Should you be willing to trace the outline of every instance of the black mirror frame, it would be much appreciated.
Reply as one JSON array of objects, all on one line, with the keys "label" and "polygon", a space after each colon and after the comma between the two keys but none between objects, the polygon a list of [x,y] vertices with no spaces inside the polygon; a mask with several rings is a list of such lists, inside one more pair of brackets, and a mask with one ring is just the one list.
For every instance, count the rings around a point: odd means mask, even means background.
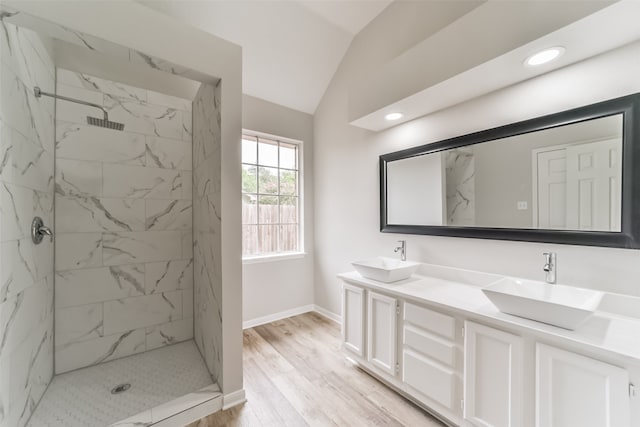
[{"label": "black mirror frame", "polygon": [[[380,232],[503,240],[535,242],[640,249],[640,139],[640,93],[622,97],[537,118],[511,124],[449,139],[382,155],[379,158],[380,200]],[[440,151],[479,143],[609,116],[623,114],[622,206],[621,211],[621,232],[603,232],[475,227],[406,225],[387,224],[387,188],[386,183],[388,162]]]}]

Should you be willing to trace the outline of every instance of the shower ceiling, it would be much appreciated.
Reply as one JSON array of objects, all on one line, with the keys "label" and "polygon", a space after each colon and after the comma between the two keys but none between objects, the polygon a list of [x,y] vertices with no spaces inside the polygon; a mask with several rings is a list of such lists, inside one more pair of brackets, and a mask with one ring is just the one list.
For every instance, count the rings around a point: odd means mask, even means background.
[{"label": "shower ceiling", "polygon": [[174,63],[89,35],[80,33],[28,14],[17,11],[0,3],[0,12],[6,16],[2,21],[32,30],[52,40],[52,48],[57,66],[93,75],[102,78],[116,80],[123,83],[187,99],[193,99],[201,83],[217,84],[219,79]]}]

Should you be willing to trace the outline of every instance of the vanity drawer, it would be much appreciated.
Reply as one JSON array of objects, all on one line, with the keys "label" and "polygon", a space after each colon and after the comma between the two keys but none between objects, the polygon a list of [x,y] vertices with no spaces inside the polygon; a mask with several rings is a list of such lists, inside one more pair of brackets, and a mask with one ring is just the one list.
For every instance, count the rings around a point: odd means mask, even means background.
[{"label": "vanity drawer", "polygon": [[422,354],[447,365],[453,367],[455,363],[455,347],[454,343],[422,331],[410,325],[404,325],[404,335],[403,339],[404,345]]},{"label": "vanity drawer", "polygon": [[434,333],[454,341],[455,339],[455,320],[453,317],[436,312],[429,309],[405,302],[404,307],[404,320],[418,327]]},{"label": "vanity drawer", "polygon": [[441,367],[416,353],[406,349],[403,352],[403,382],[420,393],[447,408],[452,409],[454,401],[455,378],[455,373],[451,370]]}]

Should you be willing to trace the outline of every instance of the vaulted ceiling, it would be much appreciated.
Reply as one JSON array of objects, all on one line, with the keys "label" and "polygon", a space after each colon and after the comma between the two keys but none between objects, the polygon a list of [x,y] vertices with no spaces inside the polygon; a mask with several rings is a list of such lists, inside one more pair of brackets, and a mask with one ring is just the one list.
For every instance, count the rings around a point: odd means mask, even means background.
[{"label": "vaulted ceiling", "polygon": [[[593,0],[585,1],[530,0],[514,1],[486,0],[212,0],[136,0],[163,13],[241,46],[243,50],[243,93],[307,113],[314,112],[351,44],[356,48],[363,41],[374,45],[367,55],[380,51],[380,61],[348,85],[350,124],[372,130],[380,130],[559,68],[640,39],[640,28],[634,20],[640,10],[637,0]],[[550,65],[536,68],[521,66],[525,57],[540,49],[557,45],[567,48],[566,54]],[[384,121],[384,115],[391,111],[404,112],[404,118],[396,122]],[[353,60],[368,62],[366,57],[349,58]]]},{"label": "vaulted ceiling", "polygon": [[320,1],[316,0],[286,1],[248,1],[244,0],[226,1],[197,1],[154,0],[142,2],[147,6],[172,16],[222,38],[242,46],[243,50],[243,92],[247,94],[304,112],[313,113],[350,44],[356,34],[390,4],[391,0],[363,0]]}]

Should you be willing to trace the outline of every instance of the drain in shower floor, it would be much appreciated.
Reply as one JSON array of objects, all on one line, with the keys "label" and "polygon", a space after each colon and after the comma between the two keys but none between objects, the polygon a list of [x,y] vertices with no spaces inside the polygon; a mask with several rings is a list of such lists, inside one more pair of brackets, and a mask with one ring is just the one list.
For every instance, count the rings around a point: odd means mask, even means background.
[{"label": "drain in shower floor", "polygon": [[111,390],[111,394],[119,394],[124,392],[128,390],[131,386],[132,385],[128,383],[124,383],[118,385]]}]

